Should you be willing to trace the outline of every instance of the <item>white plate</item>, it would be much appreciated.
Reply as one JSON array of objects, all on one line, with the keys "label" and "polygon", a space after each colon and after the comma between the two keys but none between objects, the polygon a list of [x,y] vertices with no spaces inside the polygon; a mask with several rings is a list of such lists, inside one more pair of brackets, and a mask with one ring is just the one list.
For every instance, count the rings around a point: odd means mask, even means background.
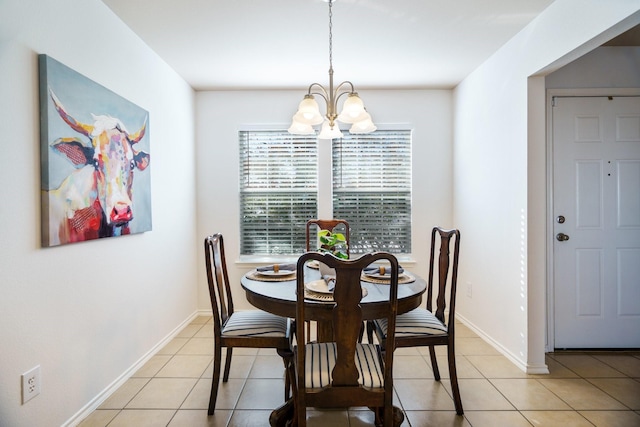
[{"label": "white plate", "polygon": [[[385,274],[381,274],[380,275],[379,270],[375,272],[363,272],[365,276],[378,279],[390,279],[391,275],[391,271],[388,267],[386,270],[385,268]],[[404,273],[404,271],[400,271],[398,277],[403,277]]]},{"label": "white plate", "polygon": [[278,277],[291,275],[295,273],[295,271],[291,270],[282,270],[282,269],[277,272],[273,271],[260,271],[256,270],[256,273],[260,275],[267,276]]},{"label": "white plate", "polygon": [[309,261],[307,264],[308,267],[314,269],[319,269],[319,267],[320,263],[316,260],[312,260],[313,261]]},{"label": "white plate", "polygon": [[333,292],[329,290],[328,286],[326,281],[321,279],[322,280],[318,280],[307,283],[305,283],[305,288],[310,291],[323,294],[332,294]]},{"label": "white plate", "polygon": [[384,275],[378,272],[376,273],[364,273],[366,276],[379,279],[389,279],[391,275],[390,272],[388,274],[386,271]]}]

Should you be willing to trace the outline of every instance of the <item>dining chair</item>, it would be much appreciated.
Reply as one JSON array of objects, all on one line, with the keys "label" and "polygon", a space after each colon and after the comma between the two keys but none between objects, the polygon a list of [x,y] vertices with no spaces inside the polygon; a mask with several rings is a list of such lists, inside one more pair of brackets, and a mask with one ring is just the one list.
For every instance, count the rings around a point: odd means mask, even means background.
[{"label": "dining chair", "polygon": [[[217,233],[205,238],[204,243],[207,278],[213,314],[214,344],[214,364],[212,385],[208,410],[209,415],[214,414],[220,378],[222,347],[226,348],[226,357],[223,378],[223,383],[228,381],[233,349],[235,347],[264,348],[274,348],[283,359],[286,368],[293,355],[290,342],[291,332],[290,320],[261,310],[252,310],[235,312],[227,270],[223,238],[221,234]],[[290,382],[288,373],[285,369],[285,401],[289,399]]]},{"label": "dining chair", "polygon": [[[392,254],[381,252],[366,254],[356,260],[341,260],[329,253],[307,252],[298,259],[297,274],[296,333],[298,337],[304,337],[304,320],[309,318],[306,314],[305,289],[313,288],[309,284],[305,285],[304,266],[307,261],[314,260],[324,263],[336,271],[335,286],[332,293],[333,301],[323,302],[335,306],[322,321],[331,321],[334,333],[333,342],[309,342],[299,339],[294,347],[294,358],[290,367],[294,400],[294,410],[298,427],[306,427],[306,411],[308,407],[319,407],[328,408],[362,406],[371,408],[375,413],[376,425],[392,426],[394,421],[394,414],[402,418],[402,412],[393,410],[393,331],[397,310],[398,274],[398,262]],[[364,268],[377,261],[382,261],[390,265],[391,270],[388,300],[379,305],[379,313],[392,327],[387,352],[383,354],[379,345],[359,342],[360,329],[363,319],[360,304],[365,289],[361,285],[361,275]]]},{"label": "dining chair", "polygon": [[346,241],[346,253],[348,258],[350,255],[350,230],[348,222],[342,219],[313,219],[306,222],[306,250],[307,252],[318,249],[316,240],[312,243],[311,238],[312,234],[311,231],[315,225],[318,230],[328,230],[332,232],[336,231],[344,234]]},{"label": "dining chair", "polygon": [[[424,346],[428,346],[434,376],[437,382],[441,380],[434,347],[439,345],[447,346],[447,352],[450,378],[455,407],[457,414],[462,416],[463,410],[458,383],[455,359],[455,308],[460,239],[460,231],[455,229],[448,230],[438,227],[433,227],[431,235],[430,262],[426,299],[426,308],[419,307],[407,313],[397,316],[395,328],[395,348]],[[368,338],[371,343],[374,331],[383,348],[388,347],[391,326],[386,319],[378,319],[367,323]],[[437,261],[437,293],[435,301],[435,311],[433,311],[434,277]],[[448,315],[445,320],[445,311],[447,307],[447,282],[450,272],[450,292],[448,296]],[[438,258],[436,262],[435,251],[439,240]],[[449,252],[453,241],[453,255]]]}]

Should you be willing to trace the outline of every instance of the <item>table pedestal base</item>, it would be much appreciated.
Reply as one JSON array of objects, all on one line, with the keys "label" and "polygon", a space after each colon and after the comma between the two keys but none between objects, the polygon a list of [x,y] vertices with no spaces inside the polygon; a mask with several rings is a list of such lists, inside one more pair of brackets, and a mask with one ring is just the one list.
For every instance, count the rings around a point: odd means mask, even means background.
[{"label": "table pedestal base", "polygon": [[[295,415],[293,399],[289,399],[281,406],[273,411],[270,415],[269,422],[271,427],[294,427],[298,424],[294,418]],[[394,406],[393,409],[394,427],[400,427],[404,420],[404,414],[400,408]]]}]

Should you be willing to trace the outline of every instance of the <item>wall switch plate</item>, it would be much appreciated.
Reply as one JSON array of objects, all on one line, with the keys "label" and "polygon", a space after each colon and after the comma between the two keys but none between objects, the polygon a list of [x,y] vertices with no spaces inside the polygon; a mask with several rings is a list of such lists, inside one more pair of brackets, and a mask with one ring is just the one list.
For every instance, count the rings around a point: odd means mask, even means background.
[{"label": "wall switch plate", "polygon": [[467,290],[467,297],[471,298],[472,296],[472,286],[471,282],[467,282],[466,284]]},{"label": "wall switch plate", "polygon": [[40,365],[37,366],[26,372],[22,374],[21,378],[22,380],[22,404],[24,404],[40,393],[41,389],[41,376]]}]

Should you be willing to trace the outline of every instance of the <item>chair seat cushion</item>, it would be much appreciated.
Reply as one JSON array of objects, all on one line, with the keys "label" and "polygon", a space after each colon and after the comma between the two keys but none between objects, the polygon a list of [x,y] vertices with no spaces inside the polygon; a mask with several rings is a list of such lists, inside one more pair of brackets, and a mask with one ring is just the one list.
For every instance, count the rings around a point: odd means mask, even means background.
[{"label": "chair seat cushion", "polygon": [[[429,311],[423,308],[418,308],[396,317],[396,322],[395,337],[400,338],[412,336],[429,335],[447,335],[447,327],[433,314]],[[387,319],[378,319],[374,321],[378,324],[386,337],[387,334]]]},{"label": "chair seat cushion", "polygon": [[242,311],[234,312],[222,328],[222,336],[248,336],[271,337],[284,337],[287,333],[289,319],[260,310],[250,310],[248,311]]},{"label": "chair seat cushion", "polygon": [[[305,380],[306,388],[321,388],[331,384],[331,374],[336,362],[337,352],[336,344],[332,342],[325,342],[321,343],[313,342],[306,345],[305,370]],[[359,375],[359,383],[363,386],[371,388],[379,388],[383,387],[384,381],[383,369],[378,352],[378,346],[373,344],[359,343],[356,346],[355,362]]]}]

